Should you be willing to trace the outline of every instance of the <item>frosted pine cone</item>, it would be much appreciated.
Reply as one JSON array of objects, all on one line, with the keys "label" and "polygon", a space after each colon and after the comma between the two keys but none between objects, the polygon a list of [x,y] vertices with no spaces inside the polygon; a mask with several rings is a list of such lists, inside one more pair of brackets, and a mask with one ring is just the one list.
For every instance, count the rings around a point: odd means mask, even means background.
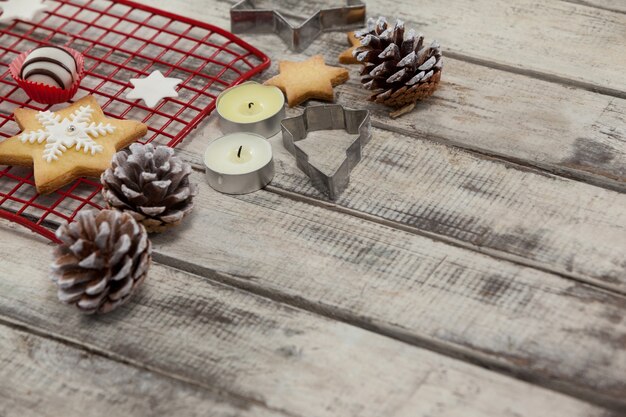
[{"label": "frosted pine cone", "polygon": [[106,313],[125,303],[145,279],[151,260],[151,246],[145,228],[128,214],[113,210],[84,210],[79,213],[74,222],[60,227],[57,231],[57,236],[62,242],[55,250],[55,259],[52,265],[52,280],[58,285],[58,298],[64,303],[74,305],[85,314]]},{"label": "frosted pine cone", "polygon": [[143,224],[149,232],[161,232],[180,223],[193,209],[193,198],[197,193],[197,186],[189,182],[189,176],[192,170],[191,166],[174,155],[173,149],[163,146],[132,144],[129,150],[124,150],[117,153],[112,160],[112,166],[102,174],[101,179],[103,186],[103,195],[109,207],[130,213],[135,219]]},{"label": "frosted pine cone", "polygon": [[362,83],[365,88],[374,92],[369,100],[396,108],[411,104],[432,95],[439,83],[443,64],[440,46],[435,40],[428,46],[424,46],[424,36],[416,34],[414,30],[409,30],[405,40],[404,31],[404,23],[398,19],[392,28],[383,16],[376,20],[369,18],[366,29],[356,32],[356,36],[363,45],[355,49],[354,54],[358,61],[364,65],[362,72]]}]

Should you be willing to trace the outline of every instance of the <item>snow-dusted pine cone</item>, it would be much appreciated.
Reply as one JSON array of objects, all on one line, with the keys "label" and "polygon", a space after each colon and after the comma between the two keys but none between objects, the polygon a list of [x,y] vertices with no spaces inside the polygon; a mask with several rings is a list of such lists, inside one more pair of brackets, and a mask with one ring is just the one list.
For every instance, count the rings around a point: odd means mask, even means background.
[{"label": "snow-dusted pine cone", "polygon": [[189,176],[192,170],[190,165],[184,162],[178,157],[174,155],[173,149],[163,146],[132,144],[129,149],[118,152],[112,160],[112,166],[102,174],[101,179],[103,186],[103,195],[109,207],[127,212],[144,225],[149,232],[161,232],[180,223],[193,209],[193,198],[197,193],[196,185],[190,183]]},{"label": "snow-dusted pine cone", "polygon": [[364,65],[361,73],[363,86],[367,89],[374,91],[369,100],[393,107],[401,107],[432,95],[439,83],[443,64],[440,46],[435,40],[428,46],[424,46],[424,38],[422,34],[416,35],[415,30],[409,30],[405,40],[404,31],[404,23],[398,19],[393,27],[389,25],[383,16],[376,20],[370,18],[367,23],[367,28],[355,33],[363,45],[355,49],[354,54],[358,61]]},{"label": "snow-dusted pine cone", "polygon": [[81,311],[88,314],[109,312],[126,302],[145,279],[151,260],[151,245],[145,228],[128,214],[113,210],[84,210],[79,213],[74,222],[61,226],[55,234],[62,242],[55,250],[55,259],[52,265],[52,280],[58,285],[58,298],[64,303],[75,305]]}]

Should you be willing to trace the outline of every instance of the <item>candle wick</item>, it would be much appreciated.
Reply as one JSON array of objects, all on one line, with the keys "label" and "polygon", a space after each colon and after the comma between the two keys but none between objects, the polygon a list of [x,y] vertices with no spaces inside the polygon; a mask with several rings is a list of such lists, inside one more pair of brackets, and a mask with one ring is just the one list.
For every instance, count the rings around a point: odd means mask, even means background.
[{"label": "candle wick", "polygon": [[254,104],[255,103],[251,102],[248,104],[248,108],[251,109],[251,108]]},{"label": "candle wick", "polygon": [[242,157],[241,156],[241,154],[242,148],[244,146],[240,146],[237,153],[238,158]]}]

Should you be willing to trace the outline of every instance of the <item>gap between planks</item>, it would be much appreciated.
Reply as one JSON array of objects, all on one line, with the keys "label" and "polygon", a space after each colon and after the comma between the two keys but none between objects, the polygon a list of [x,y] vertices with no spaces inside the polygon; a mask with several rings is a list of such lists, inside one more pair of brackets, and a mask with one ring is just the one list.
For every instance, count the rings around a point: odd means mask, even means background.
[{"label": "gap between planks", "polygon": [[565,87],[571,87],[611,97],[626,99],[626,91],[599,85],[558,75],[529,68],[524,68],[512,65],[506,63],[502,63],[476,57],[452,50],[445,50],[445,56],[447,57],[472,64],[482,66],[488,68],[520,75],[564,86]]},{"label": "gap between planks", "polygon": [[[531,66],[524,66],[515,58],[508,60],[506,56],[502,62],[496,62],[495,57],[482,58],[478,55],[478,51],[472,54],[458,48],[448,48],[444,43],[445,55],[467,62],[491,68],[528,76],[570,87],[574,87],[614,97],[626,98],[626,90],[613,88],[586,80],[582,75],[577,78],[575,74],[559,74],[542,69],[538,69],[541,65]],[[614,13],[621,17],[625,12],[622,6],[617,1],[609,0],[562,0],[562,3],[581,8],[603,11],[607,16],[585,16],[590,20],[589,25],[595,25],[597,20],[604,18],[608,21],[610,15]],[[156,0],[155,5],[160,8],[170,10],[195,18],[203,6],[195,2],[186,1],[182,4],[178,4],[183,0]],[[223,7],[216,7],[212,16],[218,26],[229,27],[229,8],[239,0],[219,0]],[[417,21],[421,18],[426,18],[427,22],[418,22],[418,26],[429,25],[434,23],[427,20],[438,19],[439,7],[427,6],[426,16],[421,16],[419,12],[409,10],[404,18],[409,21]],[[297,12],[310,16],[322,2],[317,1],[314,5],[303,6],[296,12],[285,7],[279,9],[289,19],[299,21]],[[377,17],[381,12],[389,14],[385,4],[391,0],[370,1],[367,8],[376,10],[372,12],[368,11],[368,17]],[[575,12],[584,13],[582,11],[572,10],[554,5],[556,9],[565,16],[573,16],[577,19],[583,19]],[[524,14],[526,8],[531,8],[530,4],[521,4],[518,11]],[[444,34],[452,31],[444,21]],[[436,32],[428,30],[430,37],[437,37]],[[543,23],[550,22],[549,16],[545,16]],[[394,3],[392,9],[405,5]],[[516,39],[509,39],[509,43],[515,44]],[[482,19],[494,19],[495,17],[487,16]],[[451,38],[456,42],[455,36],[451,33]],[[484,7],[480,1],[477,7]],[[564,16],[556,16],[556,21]],[[450,11],[452,18],[457,17]],[[608,37],[611,33],[601,34]],[[276,43],[282,42],[276,37]],[[557,61],[566,58],[560,56]],[[587,36],[581,33],[576,36]],[[549,37],[547,41],[554,42]],[[608,6],[603,4],[608,1]],[[545,38],[545,34],[540,35]]]},{"label": "gap between planks", "polygon": [[[570,87],[574,87],[615,97],[626,98],[626,90],[612,87],[610,83],[590,77],[594,70],[583,73],[568,68],[571,51],[566,46],[563,52],[555,54],[551,67],[547,65],[547,60],[537,59],[536,49],[527,48],[534,42],[523,42],[517,27],[524,26],[528,31],[528,38],[535,35],[535,43],[547,44],[552,50],[556,49],[558,32],[568,30],[562,25],[565,20],[575,20],[580,27],[597,27],[604,18],[606,32],[594,31],[595,36],[619,41],[618,24],[611,18],[622,18],[624,12],[613,7],[605,7],[601,4],[606,0],[567,0],[547,5],[530,1],[504,2],[495,5],[483,0],[472,3],[473,7],[457,4],[445,10],[438,6],[429,5],[420,9],[412,8],[409,0],[379,0],[368,2],[368,17],[386,16],[391,19],[390,12],[408,21],[415,21],[419,30],[442,41],[445,50],[444,54],[457,59],[487,67],[529,76]],[[277,8],[289,18],[300,14],[309,16],[321,5],[320,1],[311,4],[297,5],[295,11],[287,9],[291,4]],[[455,28],[447,20],[456,20],[466,18],[466,27],[476,27],[475,37],[470,44],[466,39],[471,39],[463,30]],[[491,22],[495,28],[502,30],[506,35],[498,37],[494,35],[494,29],[484,32],[485,22]],[[509,44],[510,50],[517,48],[518,54],[502,53],[499,43]],[[615,72],[609,70],[607,76],[614,85],[621,86]],[[535,20],[548,28],[534,27],[527,13],[535,13]],[[583,38],[589,37],[586,32],[566,34]],[[232,6],[237,0],[228,0],[225,5]],[[438,36],[433,27],[439,27],[442,35]],[[595,10],[597,15],[587,14],[586,10]],[[583,42],[581,48],[588,49],[588,45]],[[616,58],[621,59],[618,51],[610,51],[616,53]],[[510,25],[505,33],[506,23]],[[489,48],[482,43],[490,43]],[[503,26],[497,27],[501,21]],[[465,39],[460,39],[465,34]]]},{"label": "gap between planks", "polygon": [[[470,155],[476,156],[481,158],[500,162],[508,166],[522,170],[529,170],[539,174],[546,173],[569,180],[580,182],[620,193],[626,193],[626,184],[620,180],[614,180],[602,175],[597,175],[584,171],[572,171],[550,163],[543,163],[527,159],[519,158],[512,155],[505,155],[501,153],[495,153],[482,148],[460,143],[452,142],[446,137],[433,134],[429,134],[420,138],[428,141],[456,148],[462,150]],[[385,131],[415,138],[415,134],[406,128],[395,126],[390,123],[386,123],[376,120],[372,120],[372,126]]]},{"label": "gap between planks", "polygon": [[[424,136],[430,140],[464,149],[471,153],[526,167],[530,167],[549,172],[559,176],[622,192],[626,190],[626,179],[620,165],[625,151],[620,144],[622,138],[620,117],[626,104],[620,100],[615,102],[614,114],[592,121],[581,115],[581,119],[564,130],[561,119],[575,118],[578,112],[596,113],[602,101],[607,101],[605,110],[611,108],[613,101],[573,93],[568,96],[561,90],[572,88],[576,90],[598,92],[589,84],[575,86],[554,81],[560,76],[548,74],[548,78],[509,64],[501,64],[462,53],[449,54],[446,82],[435,96],[424,105],[443,108],[448,105],[459,107],[450,111],[449,118],[453,119],[477,109],[478,118],[468,118],[477,131],[473,135],[463,129],[459,123],[452,123],[447,128],[420,127],[420,131],[405,119],[391,123],[384,112],[368,104],[373,116],[373,125],[383,129],[414,137]],[[532,110],[525,95],[530,93],[522,88],[535,80],[542,83],[529,91],[539,99],[543,91],[551,91],[545,98],[555,107],[560,101],[569,99],[575,102],[593,100],[585,106],[577,102],[562,113],[551,111],[553,120],[530,120],[513,123],[510,113],[516,111],[523,113]],[[512,88],[512,93],[504,93],[501,99],[508,100],[522,94],[519,106],[504,105],[505,110],[500,113],[491,114],[480,107],[486,107],[486,96],[500,93],[492,88],[483,94],[471,90],[487,86],[482,78],[490,79],[501,89]],[[323,53],[330,64],[344,46],[334,34],[324,34],[322,39],[329,44],[325,48],[321,40],[315,43],[307,50],[307,54]],[[358,86],[351,83],[337,87],[338,95],[349,105],[360,105],[367,95],[358,92]],[[518,135],[501,136],[501,143],[483,137],[505,135],[501,130],[485,128],[485,123],[498,124],[501,118],[510,125],[511,130],[530,131],[528,138]],[[414,121],[421,126],[428,125],[428,118],[442,119],[442,111],[431,111],[420,117],[416,112]],[[271,56],[287,53],[279,43],[272,44],[264,43],[264,47]],[[222,16],[222,8],[218,8],[215,17],[223,27],[228,21],[227,15]],[[539,124],[549,125],[553,123],[557,126],[538,132],[532,130]],[[536,138],[542,135],[546,136],[547,146]],[[516,74],[521,77],[503,77],[501,73]],[[477,66],[493,71],[477,71]],[[519,141],[528,141],[528,145],[518,145]],[[546,113],[546,105],[537,111]],[[463,75],[466,71],[469,75],[465,81]],[[441,91],[450,88],[460,91]],[[562,150],[570,148],[569,155]],[[193,4],[187,6],[193,11]],[[427,107],[418,111],[428,111]]]},{"label": "gap between planks", "polygon": [[[556,275],[566,279],[581,283],[626,297],[626,290],[618,285],[613,285],[594,279],[587,278],[586,276],[557,270],[544,265],[537,261],[501,250],[497,250],[484,246],[475,245],[470,242],[421,229],[413,226],[340,205],[333,202],[312,197],[270,184],[263,189],[266,191],[296,201],[356,217],[360,219],[410,233],[457,247],[469,250],[489,256],[497,260],[502,260]],[[204,170],[200,156],[184,150],[177,150],[178,154],[191,165],[195,171],[202,174]],[[502,161],[509,165],[515,166],[515,163],[508,161]],[[522,166],[518,168],[529,168]]]},{"label": "gap between planks", "polygon": [[[548,267],[539,262],[529,258],[516,255],[505,251],[492,249],[489,247],[477,245],[470,242],[421,229],[413,226],[340,205],[333,202],[319,199],[282,188],[270,184],[263,189],[266,191],[296,201],[337,212],[353,216],[363,220],[424,237],[429,239],[476,252],[493,258],[497,260],[502,260],[559,276],[563,278],[588,285],[592,287],[623,296],[626,296],[626,289],[619,286],[588,278],[583,275],[571,273]],[[204,169],[197,155],[180,149],[177,153],[191,165],[194,170],[199,173],[204,173]],[[43,226],[55,230],[60,224],[56,222],[47,220]],[[513,166],[518,165],[510,161],[500,161]],[[534,167],[527,167],[523,165],[517,167],[535,169]],[[15,213],[9,207],[4,210]],[[23,215],[28,218],[28,214]]]},{"label": "gap between planks", "polygon": [[[572,382],[563,374],[550,377],[540,375],[552,359],[546,359],[561,354],[553,351],[549,344],[554,343],[547,340],[538,329],[531,331],[540,339],[537,346],[541,346],[540,351],[532,347],[528,353],[519,345],[524,339],[512,334],[509,348],[503,350],[476,340],[475,336],[460,336],[466,331],[452,330],[457,326],[450,323],[450,328],[445,328],[452,338],[437,336],[435,329],[422,329],[420,325],[409,323],[415,319],[414,315],[407,316],[406,309],[410,298],[417,311],[426,307],[417,308],[417,304],[427,302],[428,297],[439,297],[426,289],[431,287],[426,281],[433,275],[433,286],[439,288],[437,282],[449,289],[439,295],[451,303],[450,307],[475,312],[475,304],[471,295],[471,288],[456,288],[456,284],[451,283],[445,284],[448,273],[436,274],[435,272],[445,259],[440,259],[433,270],[430,265],[424,265],[421,260],[425,256],[439,258],[441,253],[451,253],[456,257],[450,261],[465,271],[471,287],[481,280],[472,270],[480,270],[479,275],[483,276],[485,271],[491,271],[493,267],[515,288],[521,289],[517,295],[523,299],[525,294],[530,295],[523,288],[526,288],[537,297],[533,308],[522,300],[506,302],[504,309],[489,305],[489,311],[493,310],[494,323],[504,320],[522,320],[535,307],[553,309],[560,303],[577,311],[587,303],[586,298],[557,296],[554,300],[553,295],[569,293],[571,289],[563,292],[563,288],[577,288],[581,291],[588,292],[591,299],[598,297],[607,299],[608,305],[602,309],[622,308],[626,300],[618,295],[599,290],[594,290],[591,286],[571,287],[560,277],[551,277],[527,268],[519,269],[499,260],[488,260],[489,264],[494,263],[499,265],[479,267],[486,259],[468,261],[460,254],[461,249],[452,249],[447,245],[434,242],[430,245],[431,240],[414,239],[410,233],[403,237],[401,231],[388,231],[399,240],[392,247],[392,252],[407,246],[408,253],[396,256],[391,253],[383,256],[390,259],[408,260],[407,255],[416,258],[416,263],[411,262],[400,269],[405,272],[390,273],[386,279],[375,285],[382,270],[383,266],[375,267],[373,262],[382,263],[382,247],[392,236],[387,236],[379,246],[370,247],[372,239],[379,239],[361,233],[370,228],[365,222],[362,226],[356,226],[359,222],[339,213],[327,216],[314,212],[321,209],[316,208],[308,215],[304,215],[302,208],[295,207],[302,202],[291,203],[281,202],[282,196],[271,197],[273,193],[258,193],[253,197],[244,197],[243,201],[250,204],[249,208],[235,209],[241,202],[233,202],[230,198],[208,193],[208,186],[203,185],[202,199],[213,203],[199,205],[195,219],[179,232],[188,239],[180,241],[172,236],[158,236],[155,241],[155,258],[164,263],[202,276],[215,277],[236,286],[271,297],[283,301],[287,300],[299,307],[304,303],[307,310],[313,308],[319,313],[327,314],[331,317],[342,315],[350,320],[354,320],[361,326],[377,325],[394,331],[393,337],[414,337],[420,343],[432,343],[432,346],[446,346],[447,353],[454,352],[462,356],[466,353],[473,352],[480,358],[489,358],[483,366],[506,368],[507,372],[532,378],[533,371],[537,379],[557,389],[591,398],[595,396],[611,397],[593,390],[593,395],[589,395],[591,388],[597,381],[589,374],[590,380],[582,383]],[[262,237],[272,233],[268,230],[282,229],[280,241],[289,238],[282,233],[298,237],[290,247],[294,263],[298,254],[313,249],[310,257],[304,257],[301,262],[321,264],[323,259],[328,259],[325,269],[335,270],[340,283],[332,279],[333,275],[327,277],[328,282],[317,282],[310,273],[297,277],[293,274],[299,274],[291,267],[286,267],[284,262],[266,263],[266,256],[280,257],[282,243],[275,243],[276,237]],[[619,330],[619,324],[610,324],[608,315],[600,317],[594,314],[598,321],[590,317],[589,323],[577,324],[557,321],[553,325],[548,325],[555,333],[554,338],[569,337],[574,328],[593,323],[599,328]],[[234,221],[237,228],[248,231],[250,220],[236,221],[241,214],[239,210],[246,213],[259,215],[259,230],[254,231],[249,243],[241,242],[241,231],[231,230],[230,222]],[[373,286],[371,295],[373,304],[365,303],[362,311],[359,301],[364,295],[358,295],[358,277],[363,277],[363,281]],[[195,233],[191,230],[210,230],[217,221],[220,226],[213,232],[222,237],[218,244],[204,233]],[[311,216],[316,219],[326,219],[336,227],[344,221],[345,225],[337,229],[337,236],[331,235],[324,239],[328,232],[325,220],[309,221]],[[387,305],[393,298],[389,292],[402,296],[398,306],[393,308],[394,312],[387,311],[382,305]],[[282,220],[264,227],[260,226],[270,218],[275,218],[274,210],[283,214],[285,225]],[[613,397],[601,399],[617,407],[625,406]],[[576,369],[580,368],[581,364],[570,362],[565,373],[579,372],[580,370],[569,369],[569,365]],[[377,236],[387,228],[379,226],[366,233],[372,233]],[[277,269],[292,277],[286,283],[282,277],[278,277]],[[423,249],[414,252],[408,248],[418,241]],[[335,259],[327,253],[332,248],[338,252],[339,258]],[[518,307],[527,313],[503,312],[510,308],[514,309]],[[515,354],[506,353],[512,348],[516,352],[519,347],[521,357],[516,359]],[[257,273],[251,276],[248,271],[254,264],[258,269]],[[463,293],[464,302],[450,300]],[[336,284],[338,296],[332,295],[331,286]],[[470,322],[460,324],[463,329],[473,326]],[[526,322],[524,328],[531,327],[540,322],[534,323]],[[343,241],[344,238],[358,243],[351,245]],[[236,244],[238,249],[233,248],[232,253],[226,248]],[[621,353],[611,346],[612,355]],[[302,231],[311,232],[311,236],[301,235]],[[346,260],[340,255],[352,254]],[[231,239],[226,236],[230,231],[234,235]],[[321,251],[314,250],[323,242]],[[413,280],[424,282],[425,288]],[[464,337],[474,340],[465,343]],[[306,223],[300,230],[299,222]],[[263,209],[255,212],[254,206]],[[540,283],[545,280],[546,284],[542,288]],[[357,265],[364,265],[362,272]],[[616,384],[612,389],[621,390]],[[422,255],[423,251],[428,251],[429,255]],[[561,384],[557,379],[561,379],[566,384]],[[615,337],[619,338],[619,332],[615,332]],[[599,348],[598,355],[603,356],[600,352],[603,348]],[[411,330],[414,334],[406,336]],[[198,227],[198,222],[205,223]],[[408,267],[413,272],[406,272]],[[476,333],[481,333],[480,326]],[[394,261],[392,265],[400,265]],[[439,315],[434,310],[432,314]],[[358,259],[351,259],[356,255]],[[417,294],[424,291],[424,295]],[[505,331],[501,328],[498,332]],[[600,361],[599,357],[594,361]]]},{"label": "gap between planks", "polygon": [[424,230],[391,220],[386,219],[364,212],[320,200],[274,186],[268,185],[265,190],[290,199],[349,215],[395,229],[410,233],[457,247],[483,254],[495,259],[507,261],[522,266],[531,268],[558,276],[612,293],[626,297],[626,290],[620,287],[604,283],[597,280],[588,279],[585,276],[562,272],[545,266],[538,262],[503,251],[499,251],[486,247],[472,244],[472,243],[438,234]]},{"label": "gap between planks", "polygon": [[626,13],[626,3],[622,0],[561,0],[563,1],[571,3],[585,6],[604,10],[617,13]]},{"label": "gap between planks", "polygon": [[[33,309],[32,313],[22,314],[10,304],[4,305],[22,321],[29,320],[42,326],[49,322],[59,333],[59,337],[79,343],[75,339],[90,340],[86,335],[110,332],[108,336],[95,336],[89,345],[110,345],[114,361],[120,351],[119,336],[127,335],[129,340],[122,351],[123,359],[143,357],[149,352],[147,368],[172,366],[172,361],[188,366],[192,381],[204,381],[211,371],[197,366],[206,359],[218,371],[232,365],[234,373],[243,375],[235,384],[227,378],[208,379],[228,390],[245,391],[273,403],[283,402],[293,416],[308,415],[318,406],[319,415],[334,416],[381,415],[366,411],[388,409],[390,405],[382,390],[389,389],[388,395],[395,399],[393,416],[431,415],[426,410],[438,409],[438,415],[453,416],[461,409],[475,415],[537,416],[544,412],[549,403],[565,407],[554,415],[608,417],[616,414],[586,404],[579,399],[573,399],[517,381],[411,346],[333,320],[329,320],[296,308],[232,289],[230,285],[215,284],[212,279],[182,272],[155,263],[152,285],[145,287],[130,306],[120,307],[127,312],[121,316],[113,314],[97,319],[77,320],[75,311],[59,304],[52,291],[42,291],[41,284],[15,285],[20,281],[9,280],[9,288],[16,288],[12,296],[10,290],[6,301],[29,294],[48,310],[49,315]],[[251,361],[237,360],[228,365],[231,352],[205,346],[216,338],[231,347],[243,345]],[[187,293],[195,282],[197,294],[189,297],[190,304],[177,302],[161,316],[152,305],[168,305],[170,291]],[[349,395],[360,395],[366,388],[362,377],[370,378],[368,384],[383,384],[375,393],[385,399],[383,406],[369,397],[358,400]],[[175,327],[195,334],[183,346],[169,342],[164,331]],[[278,347],[285,343],[301,345],[305,352],[301,361],[286,357]],[[259,379],[272,381],[281,376],[291,375],[304,386],[289,383],[276,392],[272,384],[259,384]],[[302,399],[301,389],[319,391],[319,396],[308,406],[294,401],[290,393]],[[361,364],[374,361],[367,366],[358,367],[347,373],[333,374],[328,367],[339,369],[347,365],[346,355]],[[23,246],[42,245],[31,234],[28,238],[21,232],[14,243]],[[197,329],[187,320],[178,324],[174,317],[198,318],[201,312],[207,319]],[[263,359],[273,361],[277,373],[273,375],[253,364]],[[41,259],[26,267],[32,273],[43,269]],[[465,384],[481,384],[478,392],[466,392]],[[220,314],[227,318],[234,313],[243,320],[219,320]],[[210,307],[194,306],[195,301],[206,300]],[[160,331],[153,331],[154,323],[162,323],[166,326]],[[320,360],[327,352],[332,353],[330,363]],[[279,326],[268,329],[267,324],[280,319]],[[385,354],[390,354],[386,363],[376,360]],[[116,318],[120,328],[110,325]],[[178,362],[172,349],[176,349],[180,357]],[[192,310],[186,315],[182,312],[188,308]],[[19,266],[13,259],[9,265]],[[260,349],[250,349],[258,343]],[[261,335],[265,341],[256,341]],[[399,358],[408,360],[404,365]],[[224,300],[223,306],[216,300]]]},{"label": "gap between planks", "polygon": [[239,277],[218,271],[204,268],[198,265],[168,256],[162,253],[154,253],[152,258],[166,266],[199,276],[232,287],[333,320],[337,320],[345,323],[389,338],[416,347],[425,349],[451,358],[460,360],[503,375],[523,381],[603,407],[626,412],[626,405],[619,401],[609,398],[592,394],[582,389],[577,389],[556,379],[549,380],[541,378],[529,371],[519,370],[514,371],[509,367],[495,362],[488,352],[482,353],[459,346],[454,346],[448,343],[440,342],[433,338],[421,337],[409,331],[404,331],[384,325],[366,317],[355,316],[339,308],[312,302],[303,297],[278,293],[261,285],[256,285],[246,277]]},{"label": "gap between planks", "polygon": [[[613,399],[599,398],[580,388],[574,387],[570,384],[565,385],[553,378],[549,379],[537,377],[531,372],[501,364],[493,358],[489,358],[490,353],[468,347],[457,347],[453,344],[432,340],[418,334],[411,334],[402,330],[402,326],[396,326],[395,330],[389,326],[385,326],[376,323],[379,319],[356,315],[352,312],[347,311],[340,306],[319,306],[315,303],[298,294],[273,294],[272,290],[266,287],[245,283],[241,288],[263,295],[269,295],[300,308],[305,303],[305,309],[315,309],[313,313],[323,313],[331,318],[343,315],[348,320],[356,320],[352,323],[369,330],[369,326],[383,326],[370,328],[377,329],[386,335],[410,343],[422,344],[427,347],[431,346],[438,349],[443,346],[446,351],[440,353],[460,358],[475,357],[478,364],[487,367],[500,370],[514,376],[518,374],[521,380],[538,381],[546,386],[562,392],[581,397],[604,405],[608,404],[617,408],[623,405]],[[210,278],[216,276],[227,281],[230,286],[239,286],[242,277],[235,276],[202,267],[187,261],[180,262],[180,260],[171,257],[162,250],[155,254],[155,259],[165,264],[200,275],[208,276]],[[210,195],[205,195],[205,201],[211,201]],[[200,175],[196,173],[195,177],[197,182]],[[208,187],[204,185],[205,193]]]},{"label": "gap between planks", "polygon": [[[445,76],[446,83],[432,99],[421,108],[422,115],[415,114],[414,121],[420,125],[419,129],[404,120],[387,123],[386,114],[377,107],[366,105],[373,113],[374,125],[411,136],[418,133],[427,138],[483,155],[547,171],[560,176],[622,192],[626,190],[625,179],[620,163],[625,151],[621,145],[620,130],[623,125],[619,119],[626,103],[615,97],[626,93],[612,90],[613,95],[596,94],[602,90],[611,89],[610,85],[596,88],[588,80],[564,77],[560,74],[542,71],[506,60],[501,63],[452,48]],[[273,58],[298,60],[313,54],[322,53],[329,64],[334,65],[338,53],[347,47],[342,33],[325,33],[302,54],[292,54],[272,35],[242,35],[244,39],[260,46]],[[368,95],[355,85],[345,84],[337,88],[340,104],[361,105]],[[229,23],[228,8],[234,1],[221,2],[225,7],[217,7],[213,18],[216,24],[227,27]],[[594,120],[590,117],[604,105],[612,106],[610,99],[615,99],[615,113]],[[451,126],[433,127],[428,122],[429,116],[443,124],[447,105],[451,105],[448,118]],[[488,129],[487,124],[495,125],[504,121],[511,129],[506,131],[493,127]],[[191,3],[180,7],[180,11],[191,13],[197,5]],[[501,95],[502,103],[491,103],[487,99],[494,95]],[[488,105],[502,107],[501,111],[488,112],[484,107]],[[547,100],[547,104],[534,106],[530,97],[537,100]],[[468,116],[462,124],[453,120],[464,114]],[[601,17],[588,15],[591,24]],[[524,114],[516,124],[513,114]],[[602,131],[611,128],[618,129],[612,133]],[[563,6],[553,6],[564,14]],[[274,62],[270,73],[276,73],[276,66]],[[172,8],[169,4],[158,4],[165,8]],[[419,20],[409,14],[407,20]],[[498,141],[487,139],[492,136],[498,137]],[[354,66],[349,66],[351,73],[355,74]],[[572,101],[571,105],[563,105],[566,100]],[[610,157],[611,152],[615,160],[603,160]],[[528,6],[523,1],[520,10]],[[467,132],[468,126],[477,132]],[[510,133],[514,131],[525,132],[529,134]],[[439,8],[429,5],[434,12]],[[444,87],[451,90],[441,92]],[[543,117],[554,118],[546,121]],[[590,91],[595,94],[582,94]]]},{"label": "gap between planks", "polygon": [[[10,369],[17,374],[11,374],[10,385],[19,389],[24,383],[29,390],[20,397],[20,392],[11,392],[11,404],[18,407],[20,416],[29,415],[40,417],[42,412],[38,407],[47,394],[64,404],[46,402],[46,410],[61,415],[71,415],[68,410],[85,404],[89,408],[82,411],[82,416],[102,416],[105,410],[123,415],[158,415],[169,416],[173,413],[182,413],[186,416],[217,415],[225,417],[234,415],[245,416],[269,415],[290,417],[294,415],[272,410],[254,398],[244,398],[219,390],[212,386],[208,388],[197,382],[147,366],[136,361],[110,353],[4,317],[0,317],[0,338],[6,337],[10,344],[3,344],[1,349],[10,348],[12,339],[19,340],[18,355],[11,355],[12,361],[4,364],[0,372]],[[63,408],[67,401],[68,389],[79,396],[67,409]],[[27,368],[30,364],[37,367],[22,378],[20,366]],[[5,403],[0,405],[0,415],[7,417],[14,415],[15,409],[11,409],[9,414],[2,414],[2,408]],[[81,388],[74,388],[63,379],[69,379]],[[27,356],[26,363],[19,363]],[[0,351],[0,356],[9,352]],[[92,376],[97,371],[97,377]]]}]

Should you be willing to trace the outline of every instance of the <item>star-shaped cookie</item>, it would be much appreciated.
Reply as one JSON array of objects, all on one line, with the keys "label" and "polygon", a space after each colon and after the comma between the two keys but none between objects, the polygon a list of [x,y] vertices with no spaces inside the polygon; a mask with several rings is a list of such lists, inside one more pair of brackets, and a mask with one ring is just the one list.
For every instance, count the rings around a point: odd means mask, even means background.
[{"label": "star-shaped cookie", "polygon": [[2,13],[0,16],[0,22],[4,22],[19,19],[28,21],[32,20],[37,13],[48,8],[41,0],[7,0],[9,1],[0,2],[0,8],[2,9]]},{"label": "star-shaped cookie", "polygon": [[33,166],[35,183],[38,192],[42,194],[50,193],[78,178],[84,176],[97,177],[110,166],[112,158],[116,151],[127,146],[147,133],[147,127],[143,124],[135,121],[106,118],[93,96],[86,96],[72,105],[56,112],[35,110],[20,108],[15,110],[15,119],[23,132],[13,137],[0,141],[0,165]]},{"label": "star-shaped cookie", "polygon": [[333,87],[345,82],[349,79],[349,73],[347,69],[343,68],[328,66],[325,63],[324,59],[320,54],[301,62],[279,61],[279,74],[265,82],[266,85],[272,85],[281,89],[286,95],[289,106],[293,107],[309,99],[317,99],[329,101],[334,101],[334,94]]},{"label": "star-shaped cookie", "polygon": [[360,40],[355,36],[355,32],[349,32],[347,35],[349,44],[350,43],[351,47],[342,52],[339,56],[339,62],[343,64],[358,64],[359,62],[353,54],[354,50],[362,45]]},{"label": "star-shaped cookie", "polygon": [[178,97],[178,93],[175,88],[179,84],[184,80],[166,77],[158,70],[151,73],[148,77],[140,79],[130,79],[131,84],[135,87],[127,94],[127,98],[132,99],[143,99],[147,106],[153,108],[164,98],[173,97]]}]

